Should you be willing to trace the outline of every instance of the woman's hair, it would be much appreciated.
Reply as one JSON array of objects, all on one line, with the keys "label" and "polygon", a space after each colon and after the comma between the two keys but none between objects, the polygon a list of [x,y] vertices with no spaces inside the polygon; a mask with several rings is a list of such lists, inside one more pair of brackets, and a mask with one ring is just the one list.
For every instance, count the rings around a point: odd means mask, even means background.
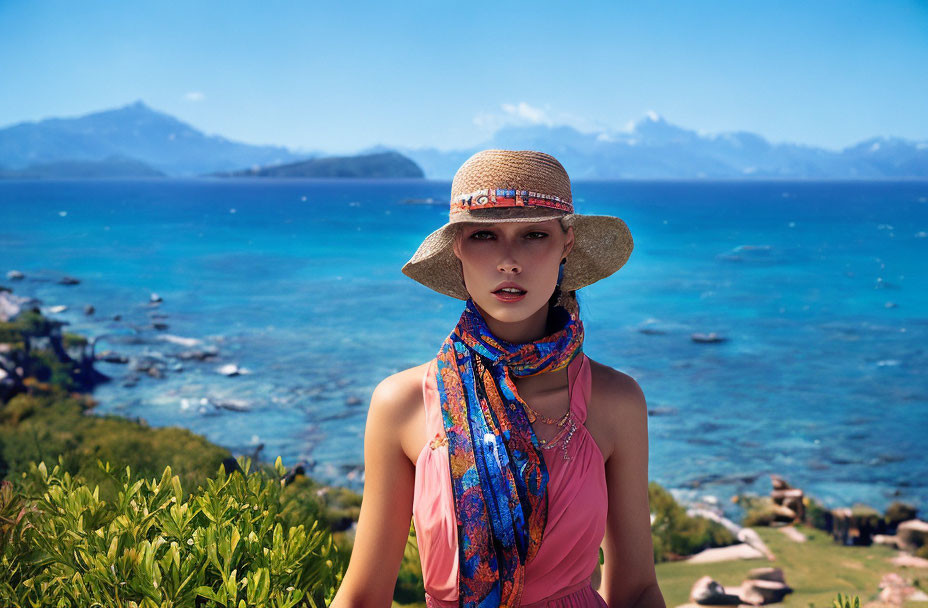
[{"label": "woman's hair", "polygon": [[[556,305],[561,296],[562,293],[559,285],[557,285],[551,297],[549,298],[548,305],[549,310]],[[574,300],[578,300],[576,290],[572,290],[566,293],[566,297]],[[568,228],[564,226],[562,222],[558,222],[561,226],[563,231],[566,235]]]}]

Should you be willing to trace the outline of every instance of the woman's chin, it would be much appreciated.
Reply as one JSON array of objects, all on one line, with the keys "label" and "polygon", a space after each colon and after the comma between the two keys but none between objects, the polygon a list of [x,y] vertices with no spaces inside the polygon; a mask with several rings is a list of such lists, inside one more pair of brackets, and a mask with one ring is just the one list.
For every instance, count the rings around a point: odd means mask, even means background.
[{"label": "woman's chin", "polygon": [[525,298],[514,302],[504,302],[494,298],[491,301],[477,302],[481,309],[498,321],[508,323],[514,323],[523,321],[527,319],[537,312],[540,306],[532,301]]}]

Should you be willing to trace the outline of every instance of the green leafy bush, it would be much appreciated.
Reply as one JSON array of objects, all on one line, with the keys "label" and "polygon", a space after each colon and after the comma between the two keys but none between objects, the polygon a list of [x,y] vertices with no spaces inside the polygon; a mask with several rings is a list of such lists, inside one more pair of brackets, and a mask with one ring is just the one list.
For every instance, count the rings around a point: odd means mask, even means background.
[{"label": "green leafy bush", "polygon": [[884,519],[889,527],[894,529],[901,522],[913,519],[917,517],[917,508],[909,504],[898,501],[894,501],[887,508],[884,515]]},{"label": "green leafy bush", "polygon": [[650,508],[655,517],[652,526],[652,540],[655,562],[667,561],[696,553],[707,548],[731,545],[736,542],[734,535],[722,525],[703,517],[692,517],[686,514],[686,509],[675,500],[672,495],[653,480],[649,485],[649,494]]},{"label": "green leafy bush", "polygon": [[[134,479],[129,468],[118,479],[109,465],[98,461],[98,468],[115,488],[114,501],[101,500],[100,489],[62,470],[60,461],[50,472],[43,461],[22,474],[16,494],[0,490],[1,541],[0,548],[0,604],[13,607],[50,606],[135,606],[142,608],[265,606],[271,608],[322,607],[332,600],[348,561],[337,549],[328,530],[313,520],[308,530],[303,524],[285,528],[280,514],[283,483],[260,471],[249,472],[251,463],[246,458],[238,461],[244,473],[227,475],[221,466],[214,478],[185,497],[179,478],[167,466],[160,479]],[[286,472],[278,458],[274,468],[281,478]],[[25,513],[14,523],[8,523],[16,513]]]},{"label": "green leafy bush", "polygon": [[833,608],[860,608],[860,600],[858,596],[854,595],[853,605],[851,602],[850,596],[842,596],[839,592],[836,597],[833,601]]},{"label": "green leafy bush", "polygon": [[[89,484],[104,482],[105,477],[96,465],[98,459],[121,467],[128,466],[142,477],[159,477],[167,465],[179,476],[184,486],[193,488],[206,482],[223,460],[232,456],[229,451],[186,429],[175,427],[150,428],[146,424],[114,415],[89,414],[95,402],[89,395],[68,392],[55,384],[31,393],[21,393],[0,406],[0,476],[13,481],[35,461],[55,462],[60,454],[63,458],[62,470],[81,477]],[[112,488],[107,485],[101,490],[105,493]]]},{"label": "green leafy bush", "polygon": [[745,527],[768,526],[782,518],[777,512],[773,501],[770,496],[759,496],[755,494],[750,493],[737,495],[735,501],[744,511],[744,515],[742,516],[741,525]]},{"label": "green leafy bush", "polygon": [[282,514],[286,522],[292,525],[308,520],[317,519],[333,531],[343,531],[349,528],[358,520],[361,502],[361,494],[344,487],[323,485],[311,478],[299,475],[284,490]]},{"label": "green leafy bush", "polygon": [[831,511],[820,502],[810,497],[806,496],[804,499],[804,522],[815,528],[829,532],[832,530],[833,518]]},{"label": "green leafy bush", "polygon": [[411,520],[410,527],[393,597],[394,601],[403,604],[420,603],[424,601],[425,589],[414,525]]}]

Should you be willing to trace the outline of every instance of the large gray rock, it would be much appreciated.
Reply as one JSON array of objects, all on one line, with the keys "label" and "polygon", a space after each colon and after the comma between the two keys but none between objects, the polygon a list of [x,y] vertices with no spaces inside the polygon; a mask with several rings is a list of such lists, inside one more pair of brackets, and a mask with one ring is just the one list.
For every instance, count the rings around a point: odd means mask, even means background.
[{"label": "large gray rock", "polygon": [[708,576],[703,576],[695,582],[691,590],[690,599],[700,605],[736,605],[741,603],[741,599],[738,595],[727,593],[724,587],[719,583]]},{"label": "large gray rock", "polygon": [[912,519],[898,523],[896,537],[900,549],[911,552],[928,543],[928,522],[917,519]]},{"label": "large gray rock", "polygon": [[740,590],[740,597],[743,602],[755,605],[758,605],[781,602],[787,593],[791,593],[792,589],[784,582],[778,581],[755,579],[748,579],[743,581]]},{"label": "large gray rock", "polygon": [[777,567],[762,567],[753,569],[748,572],[747,579],[760,580],[765,580],[785,583],[785,578],[782,569]]},{"label": "large gray rock", "polygon": [[741,543],[722,547],[708,548],[700,552],[686,558],[685,562],[692,563],[706,563],[744,559],[763,559],[767,556],[756,548],[746,543]]}]

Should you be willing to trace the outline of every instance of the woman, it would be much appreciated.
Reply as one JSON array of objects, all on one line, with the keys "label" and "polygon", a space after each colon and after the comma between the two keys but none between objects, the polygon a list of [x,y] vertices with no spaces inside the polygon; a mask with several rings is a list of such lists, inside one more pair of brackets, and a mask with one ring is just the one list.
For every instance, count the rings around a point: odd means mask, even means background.
[{"label": "woman", "polygon": [[[536,151],[485,150],[469,158],[453,177],[450,221],[427,237],[402,272],[437,292],[465,301],[461,318],[432,361],[385,378],[374,390],[365,430],[365,489],[350,563],[332,607],[390,606],[412,516],[423,567],[427,606],[555,606],[664,607],[654,570],[647,485],[648,447],[646,401],[634,378],[591,360],[582,352],[583,334],[575,290],[612,274],[627,261],[634,243],[621,218],[574,214],[568,175],[556,158]],[[602,544],[604,559],[598,593],[591,584]]]}]

